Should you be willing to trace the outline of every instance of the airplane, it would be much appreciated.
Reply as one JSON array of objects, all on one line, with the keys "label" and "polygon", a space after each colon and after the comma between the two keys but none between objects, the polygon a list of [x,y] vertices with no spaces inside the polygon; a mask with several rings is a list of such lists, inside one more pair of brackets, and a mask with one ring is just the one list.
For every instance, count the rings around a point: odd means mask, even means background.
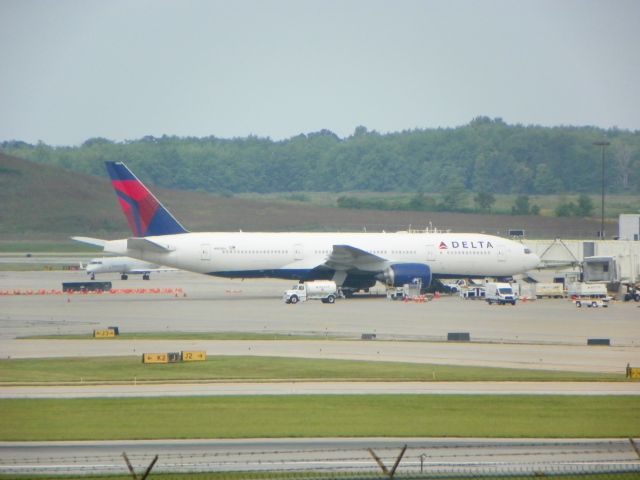
[{"label": "airplane", "polygon": [[127,280],[129,274],[141,274],[143,280],[149,280],[151,272],[171,271],[176,269],[164,268],[159,265],[128,257],[120,256],[115,257],[104,257],[94,258],[87,264],[85,269],[87,274],[91,276],[91,280],[95,280],[95,274],[112,273],[121,273],[121,280]]},{"label": "airplane", "polygon": [[103,247],[104,251],[193,272],[228,278],[276,278],[303,281],[316,280],[334,280],[347,297],[359,290],[367,291],[379,281],[392,288],[420,281],[424,291],[433,279],[480,277],[506,278],[536,268],[541,260],[522,243],[496,236],[477,233],[405,232],[383,233],[203,232],[188,232],[123,162],[105,162],[119,202],[133,234],[130,238],[107,241],[86,237],[71,237],[75,240]]}]

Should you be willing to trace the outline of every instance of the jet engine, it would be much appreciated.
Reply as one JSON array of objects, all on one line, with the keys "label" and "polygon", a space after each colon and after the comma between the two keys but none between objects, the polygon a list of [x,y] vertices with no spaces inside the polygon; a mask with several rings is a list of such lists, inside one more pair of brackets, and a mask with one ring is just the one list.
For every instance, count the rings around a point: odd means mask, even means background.
[{"label": "jet engine", "polygon": [[384,282],[388,286],[398,287],[405,284],[416,283],[418,280],[422,282],[422,289],[424,290],[428,288],[432,279],[432,274],[429,265],[417,263],[402,263],[389,266],[384,272],[376,276],[377,279]]}]

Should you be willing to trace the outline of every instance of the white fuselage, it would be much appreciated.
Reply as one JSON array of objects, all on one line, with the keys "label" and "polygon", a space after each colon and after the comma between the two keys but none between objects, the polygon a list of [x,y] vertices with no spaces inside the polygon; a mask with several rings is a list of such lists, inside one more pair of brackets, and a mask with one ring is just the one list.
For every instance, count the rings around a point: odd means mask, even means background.
[{"label": "white fuselage", "polygon": [[458,277],[509,276],[535,268],[540,260],[520,243],[499,237],[482,234],[426,233],[291,233],[231,232],[209,233],[204,232],[150,237],[144,238],[165,248],[128,248],[126,239],[105,242],[105,251],[128,256],[155,263],[200,273],[235,278],[273,277],[278,278],[301,278],[301,274],[326,265],[335,247],[344,245],[361,250],[371,255],[355,259],[352,266],[343,268],[348,273],[379,272],[385,266],[400,263],[419,263],[429,265],[434,277]]}]

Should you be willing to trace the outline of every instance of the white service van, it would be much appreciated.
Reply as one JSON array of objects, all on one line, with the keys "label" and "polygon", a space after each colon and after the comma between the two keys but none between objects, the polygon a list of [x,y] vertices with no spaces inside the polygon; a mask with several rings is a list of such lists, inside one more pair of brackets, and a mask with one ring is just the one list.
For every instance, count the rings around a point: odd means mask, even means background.
[{"label": "white service van", "polygon": [[314,299],[318,299],[325,303],[334,304],[338,294],[338,289],[336,283],[332,281],[322,281],[317,281],[307,282],[294,285],[290,290],[285,291],[283,298],[284,302],[288,304],[296,304],[296,303]]},{"label": "white service van", "polygon": [[511,285],[512,284],[506,283],[491,282],[485,284],[485,299],[488,304],[496,303],[502,305],[509,303],[515,306],[517,299],[517,295]]}]

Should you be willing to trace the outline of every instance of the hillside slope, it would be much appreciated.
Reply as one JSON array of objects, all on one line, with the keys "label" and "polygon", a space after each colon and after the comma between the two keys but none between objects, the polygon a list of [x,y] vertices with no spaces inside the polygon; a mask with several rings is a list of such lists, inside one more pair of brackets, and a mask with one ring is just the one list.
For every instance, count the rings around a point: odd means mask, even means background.
[{"label": "hillside slope", "polygon": [[69,172],[58,168],[40,164],[0,154],[0,203],[3,207],[0,211],[0,228],[4,235],[50,234],[53,238],[66,235],[70,232],[90,232],[103,233],[107,231],[122,229],[122,222],[115,208],[116,202],[107,179]]},{"label": "hillside slope", "polygon": [[[442,213],[426,212],[397,212],[328,208],[244,199],[221,197],[204,193],[169,190],[153,187],[154,192],[181,222],[191,231],[229,231],[241,229],[247,231],[283,231],[308,230],[375,231],[425,227],[429,225],[458,232],[482,232],[504,235],[508,228],[524,228],[530,237],[592,238],[599,227],[598,220]],[[3,240],[44,238],[57,240],[76,235],[116,238],[129,235],[128,227],[105,173],[103,177],[80,174],[0,154],[0,228]],[[609,231],[617,230],[617,225],[609,225]]]}]

